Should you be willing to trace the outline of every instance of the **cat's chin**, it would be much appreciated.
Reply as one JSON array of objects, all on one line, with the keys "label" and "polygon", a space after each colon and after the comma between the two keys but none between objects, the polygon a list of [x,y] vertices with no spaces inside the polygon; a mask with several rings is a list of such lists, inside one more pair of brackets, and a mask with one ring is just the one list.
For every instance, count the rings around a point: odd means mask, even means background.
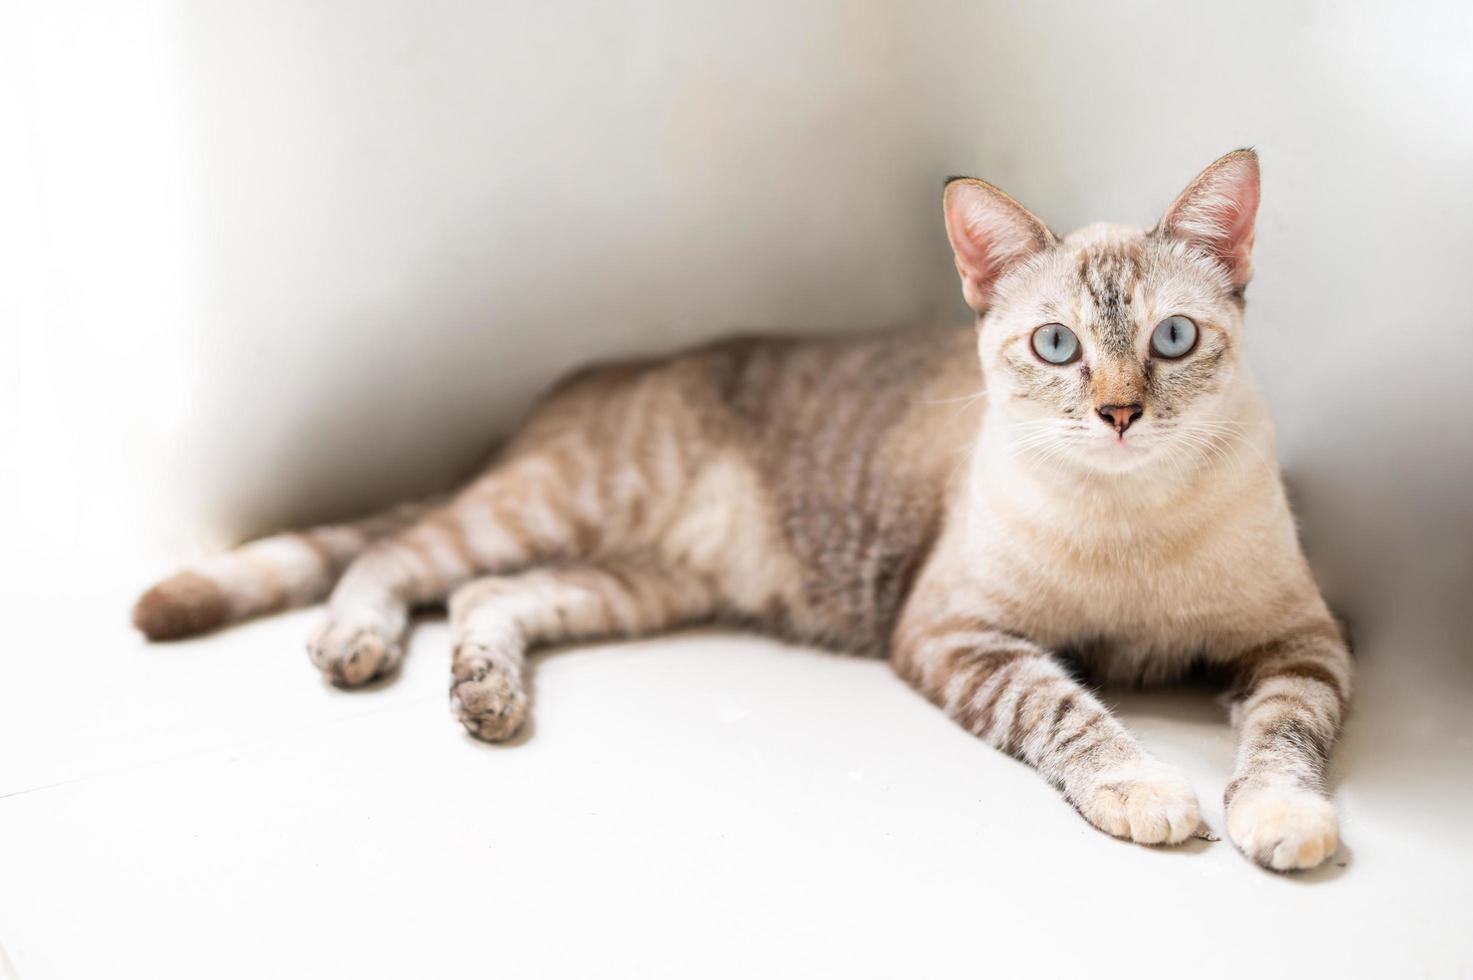
[{"label": "cat's chin", "polygon": [[1138,440],[1109,438],[1100,440],[1086,447],[1078,456],[1081,463],[1091,470],[1106,473],[1124,473],[1138,470],[1156,458],[1156,445]]}]

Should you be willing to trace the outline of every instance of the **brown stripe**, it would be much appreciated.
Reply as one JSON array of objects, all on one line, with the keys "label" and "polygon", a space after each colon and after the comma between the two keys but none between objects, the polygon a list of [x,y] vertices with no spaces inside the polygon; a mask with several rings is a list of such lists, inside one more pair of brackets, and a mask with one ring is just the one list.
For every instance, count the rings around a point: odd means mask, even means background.
[{"label": "brown stripe", "polygon": [[[643,628],[644,612],[633,574],[612,565],[601,569],[604,580],[601,585],[596,582],[590,586],[601,599],[608,631],[619,629],[628,632],[635,632]],[[619,622],[619,613],[614,605],[616,588],[622,592],[629,605],[632,618],[628,624]]]},{"label": "brown stripe", "polygon": [[978,649],[974,646],[963,646],[948,655],[940,671],[933,673],[931,698],[939,703],[943,698],[950,679],[964,672],[970,674],[967,689],[957,703],[957,707],[967,705],[996,670],[1017,657],[1024,655],[1022,651]]},{"label": "brown stripe", "polygon": [[639,494],[631,497],[625,504],[625,531],[629,534],[634,534],[641,530],[645,522],[646,510],[646,503],[643,495]]},{"label": "brown stripe", "polygon": [[423,542],[414,538],[414,528],[384,544],[387,556],[398,565],[399,575],[395,585],[409,590],[403,594],[407,600],[416,601],[423,595],[434,595],[440,592],[440,572]]},{"label": "brown stripe", "polygon": [[[953,618],[936,622],[928,623],[908,633],[906,640],[912,647],[918,649],[939,640],[947,639],[955,635],[975,631],[966,619]],[[981,631],[985,631],[989,627],[983,627]]]},{"label": "brown stripe", "polygon": [[1055,747],[1055,752],[1062,752],[1083,736],[1093,731],[1103,720],[1105,716],[1103,712],[1098,712],[1089,719],[1081,724],[1074,732]]},{"label": "brown stripe", "polygon": [[1045,677],[1036,680],[1026,688],[1019,697],[1015,707],[1007,738],[1002,747],[1007,754],[1018,754],[1030,728],[1024,716],[1028,706],[1039,690],[1050,686],[1060,679],[1054,677]]},{"label": "brown stripe", "polygon": [[1253,687],[1256,688],[1275,678],[1286,677],[1315,681],[1329,687],[1339,701],[1343,703],[1346,699],[1340,688],[1340,680],[1336,674],[1324,665],[1306,660],[1297,660],[1286,663],[1266,665],[1253,679]]},{"label": "brown stripe", "polygon": [[992,622],[977,616],[956,615],[924,626],[915,634],[920,642],[925,642],[951,634],[968,633],[984,633],[991,632],[1015,639],[1024,640],[1021,634],[1005,629]]},{"label": "brown stripe", "polygon": [[425,580],[425,572],[434,573],[428,562],[413,545],[401,536],[380,542],[366,554],[377,562],[372,567],[376,576],[381,576],[386,580],[380,583],[393,594],[403,599],[409,600],[421,595],[438,592],[434,580]]},{"label": "brown stripe", "polygon": [[972,669],[983,665],[988,657],[996,651],[979,650],[975,645],[961,645],[947,655],[942,664],[940,673],[947,676],[953,675],[964,669]]},{"label": "brown stripe", "polygon": [[[984,706],[978,711],[968,710],[967,716],[961,719],[966,727],[980,737],[985,737],[993,725],[995,710],[1002,694],[1010,685],[1021,664],[1024,655],[1018,653],[998,673],[998,678]],[[968,701],[968,709],[975,702]]]},{"label": "brown stripe", "polygon": [[1272,721],[1255,740],[1253,752],[1266,754],[1282,748],[1286,744],[1293,750],[1308,749],[1313,753],[1318,772],[1328,764],[1333,747],[1333,736],[1327,735],[1305,718],[1297,716],[1290,716]]},{"label": "brown stripe", "polygon": [[1047,744],[1052,745],[1060,730],[1065,719],[1075,706],[1077,697],[1075,693],[1071,691],[1059,700],[1050,724],[1047,740]]},{"label": "brown stripe", "polygon": [[[1059,766],[1067,766],[1075,759],[1087,756],[1101,746],[1111,741],[1113,736],[1107,733],[1076,747],[1069,753],[1060,759]],[[1096,723],[1092,722],[1091,727]]]},{"label": "brown stripe", "polygon": [[[630,574],[616,565],[610,565],[599,569],[606,585],[610,579],[628,597],[633,600],[635,588],[634,582]],[[591,584],[595,586],[599,584],[596,579]]]},{"label": "brown stripe", "polygon": [[[976,710],[973,706],[979,692],[998,671],[1004,668],[1021,654],[1015,651],[982,651],[969,651],[973,660],[968,666],[968,672],[965,686],[955,705],[950,706],[958,718],[965,718]],[[948,679],[952,675],[938,677],[933,685],[933,700],[939,704],[943,703]]]},{"label": "brown stripe", "polygon": [[[634,591],[634,585],[630,574],[613,565],[598,569],[599,573],[587,585],[597,598],[604,621],[603,630],[610,632],[617,630],[634,631],[640,629],[640,605]],[[632,621],[626,625],[621,623],[616,606],[616,591],[622,592],[631,607]]]},{"label": "brown stripe", "polygon": [[1276,693],[1254,699],[1252,711],[1256,712],[1266,705],[1274,703],[1281,703],[1304,713],[1312,713],[1312,707],[1305,699],[1297,695],[1285,693]]},{"label": "brown stripe", "polygon": [[594,556],[598,550],[600,539],[597,528],[585,521],[569,507],[565,513],[571,527],[574,553],[581,556]]},{"label": "brown stripe", "polygon": [[438,530],[449,539],[451,549],[467,571],[474,571],[478,564],[470,549],[465,533],[454,511],[446,509],[438,511],[426,520],[425,524]]},{"label": "brown stripe", "polygon": [[1295,646],[1309,640],[1320,639],[1338,643],[1342,642],[1339,630],[1332,621],[1321,620],[1304,624],[1273,639],[1245,651],[1232,660],[1231,665],[1242,674],[1250,674],[1263,662],[1284,655]]},{"label": "brown stripe", "polygon": [[473,493],[461,504],[457,506],[457,512],[475,509],[483,509],[497,527],[513,544],[517,550],[517,558],[532,558],[534,551],[529,534],[522,525],[507,519],[504,505],[504,494],[500,491],[509,484],[509,489],[515,492],[518,488],[514,478],[501,477],[506,483],[498,481],[485,490]]}]

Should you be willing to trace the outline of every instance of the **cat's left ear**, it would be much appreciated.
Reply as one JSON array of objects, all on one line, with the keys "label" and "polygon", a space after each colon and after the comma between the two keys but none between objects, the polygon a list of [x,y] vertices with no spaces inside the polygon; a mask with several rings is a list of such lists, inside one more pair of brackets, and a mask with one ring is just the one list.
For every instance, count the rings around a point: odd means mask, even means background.
[{"label": "cat's left ear", "polygon": [[962,281],[964,299],[979,316],[990,306],[996,284],[1006,272],[1028,257],[1057,243],[1057,239],[1044,223],[1011,197],[987,182],[971,178],[952,178],[946,185],[943,205],[947,233],[954,252],[957,269]]},{"label": "cat's left ear", "polygon": [[1217,259],[1228,272],[1235,290],[1241,290],[1251,278],[1254,225],[1260,197],[1260,179],[1257,153],[1251,149],[1240,149],[1227,154],[1208,167],[1186,188],[1169,208],[1156,229],[1156,233],[1183,241]]}]

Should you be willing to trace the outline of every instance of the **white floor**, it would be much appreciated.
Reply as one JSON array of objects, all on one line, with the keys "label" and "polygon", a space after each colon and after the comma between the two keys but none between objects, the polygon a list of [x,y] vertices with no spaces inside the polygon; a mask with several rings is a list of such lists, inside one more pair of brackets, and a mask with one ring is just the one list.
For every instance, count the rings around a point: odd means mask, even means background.
[{"label": "white floor", "polygon": [[[1473,976],[1473,837],[1469,831],[1473,704],[1457,673],[1409,675],[1389,649],[1364,649],[1358,711],[1338,760],[1345,848],[1319,872],[1285,878],[1254,869],[1224,841],[1161,851],[1120,843],[1092,830],[1030,771],[969,738],[877,664],[718,633],[551,653],[535,665],[535,726],[521,744],[491,748],[468,739],[447,713],[445,624],[422,624],[403,675],[373,691],[346,693],[323,686],[307,663],[301,642],[316,611],[290,614],[193,642],[149,647],[126,628],[126,605],[141,579],[117,574],[79,591],[43,581],[13,583],[7,596],[20,612],[0,691],[0,977],[49,978],[707,977],[1156,976]],[[1191,771],[1216,830],[1232,746],[1218,703],[1201,693],[1121,697],[1120,711],[1154,750]]]}]

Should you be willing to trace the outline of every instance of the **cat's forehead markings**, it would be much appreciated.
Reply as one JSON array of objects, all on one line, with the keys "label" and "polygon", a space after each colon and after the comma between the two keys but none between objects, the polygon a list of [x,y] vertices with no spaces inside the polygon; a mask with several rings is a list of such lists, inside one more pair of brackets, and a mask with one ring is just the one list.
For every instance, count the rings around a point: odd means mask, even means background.
[{"label": "cat's forehead markings", "polygon": [[1110,235],[1079,247],[1077,262],[1077,276],[1083,292],[1088,297],[1092,315],[1090,324],[1101,347],[1111,353],[1121,356],[1132,356],[1136,326],[1131,306],[1137,285],[1142,276],[1144,262],[1139,238]]}]

